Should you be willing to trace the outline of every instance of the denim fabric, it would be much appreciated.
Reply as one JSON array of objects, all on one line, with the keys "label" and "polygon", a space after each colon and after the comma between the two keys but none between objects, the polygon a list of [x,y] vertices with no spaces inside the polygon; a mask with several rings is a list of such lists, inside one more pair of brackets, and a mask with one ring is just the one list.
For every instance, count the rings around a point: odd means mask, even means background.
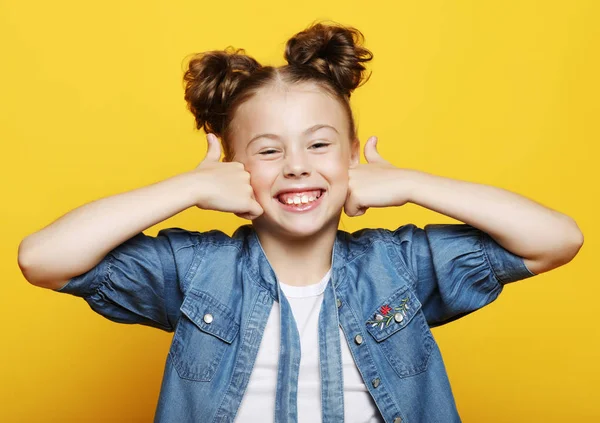
[{"label": "denim fabric", "polygon": [[[365,229],[352,233],[338,230],[333,250],[331,278],[326,288],[319,318],[323,422],[343,422],[343,384],[340,342],[347,342],[364,382],[385,421],[391,423],[452,423],[460,420],[440,351],[430,329],[462,317],[494,301],[505,284],[533,276],[520,257],[504,249],[486,233],[466,224],[431,224],[422,228],[408,223],[395,230]],[[276,422],[295,422],[297,418],[297,384],[300,356],[298,331],[289,306],[252,226],[244,224],[231,237],[220,231],[195,232],[177,228],[162,229],[155,238],[140,233],[114,249],[94,268],[72,279],[57,291],[83,297],[93,310],[114,322],[147,325],[174,333],[165,368],[155,419],[155,423],[232,422],[245,392],[271,307],[279,305],[281,312],[281,338],[275,416]],[[346,340],[340,340],[338,327],[342,328]]]}]

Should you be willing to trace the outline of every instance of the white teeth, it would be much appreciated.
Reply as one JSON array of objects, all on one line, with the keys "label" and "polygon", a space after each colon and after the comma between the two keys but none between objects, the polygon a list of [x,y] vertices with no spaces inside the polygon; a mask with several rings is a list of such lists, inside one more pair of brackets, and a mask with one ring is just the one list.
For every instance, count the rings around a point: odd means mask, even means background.
[{"label": "white teeth", "polygon": [[305,194],[303,195],[297,195],[293,197],[289,197],[284,201],[289,205],[296,205],[307,204],[311,202],[315,201],[320,197],[318,196],[313,196],[311,195],[309,196]]}]

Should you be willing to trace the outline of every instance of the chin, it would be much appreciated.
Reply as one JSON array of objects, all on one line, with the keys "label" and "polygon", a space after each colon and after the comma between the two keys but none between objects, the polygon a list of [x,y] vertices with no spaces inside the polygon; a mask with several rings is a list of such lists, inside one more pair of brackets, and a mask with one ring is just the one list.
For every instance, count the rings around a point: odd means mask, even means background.
[{"label": "chin", "polygon": [[300,239],[301,238],[308,238],[319,234],[324,231],[331,230],[337,230],[342,210],[340,207],[339,212],[332,216],[318,216],[294,219],[277,220],[267,216],[259,222],[261,228],[266,228],[269,232],[278,234],[284,237]]},{"label": "chin", "polygon": [[285,227],[280,226],[279,231],[284,235],[291,238],[308,238],[316,235],[323,231],[327,227],[324,225],[317,225],[313,222],[309,222],[305,225],[294,225],[290,227],[285,226]]}]

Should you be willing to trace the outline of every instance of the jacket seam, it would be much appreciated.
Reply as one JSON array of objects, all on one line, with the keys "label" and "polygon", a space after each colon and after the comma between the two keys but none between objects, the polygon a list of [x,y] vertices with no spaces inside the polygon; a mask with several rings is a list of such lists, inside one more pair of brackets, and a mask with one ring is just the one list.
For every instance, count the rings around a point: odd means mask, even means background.
[{"label": "jacket seam", "polygon": [[183,246],[174,251],[176,255],[179,251],[180,251],[186,248],[193,247],[194,247],[194,254],[190,263],[185,272],[182,280],[185,284],[188,280],[196,274],[192,275],[189,274],[192,267],[197,256],[198,258],[199,256],[198,260],[202,261],[203,257],[201,255],[201,251],[200,244],[199,242],[197,243],[184,246]]},{"label": "jacket seam", "polygon": [[478,240],[487,264],[490,269],[493,276],[497,283],[504,286],[504,282],[499,278],[493,265],[492,261],[489,256],[484,238],[485,234],[482,230],[478,236]]},{"label": "jacket seam", "polygon": [[[402,243],[395,240],[393,236],[389,236],[389,243],[393,244],[393,250],[396,257],[392,257],[390,254],[390,249],[386,248],[386,250],[388,257],[393,263],[397,261],[399,266],[408,274],[411,279],[412,287],[413,289],[418,281],[418,277],[414,274],[410,268],[404,265],[402,258],[402,256],[398,250],[398,248]],[[385,243],[387,241],[381,240]]]},{"label": "jacket seam", "polygon": [[[167,273],[165,268],[165,264],[163,260],[160,255],[161,251],[155,248],[155,251],[159,259],[160,264],[163,278],[162,297],[162,307],[165,320],[168,325],[167,332],[174,332],[174,327],[170,324],[169,313],[167,302],[168,301],[166,293],[167,289],[167,285],[169,282],[167,279]],[[172,253],[173,259],[174,270],[174,274],[175,280],[172,282],[178,285],[179,283],[178,278],[176,261],[175,254],[170,241],[167,237],[167,244]]]},{"label": "jacket seam", "polygon": [[[211,240],[202,240],[189,245],[178,248],[177,251],[191,246],[196,247],[194,252],[194,256],[187,270],[183,279],[184,285],[184,289],[182,290],[185,294],[189,288],[190,282],[195,276],[201,267],[204,260],[207,256],[203,252],[209,245],[228,246],[232,246],[236,248],[238,252],[242,249],[235,243],[228,243],[224,244],[220,242]],[[193,273],[189,273],[197,260],[198,261],[197,265]]]}]

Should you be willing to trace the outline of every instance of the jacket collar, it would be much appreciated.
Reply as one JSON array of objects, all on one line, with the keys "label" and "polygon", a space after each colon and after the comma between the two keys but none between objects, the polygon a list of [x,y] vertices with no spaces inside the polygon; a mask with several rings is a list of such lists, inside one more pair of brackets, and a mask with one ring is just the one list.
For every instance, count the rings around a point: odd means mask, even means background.
[{"label": "jacket collar", "polygon": [[[272,297],[277,300],[278,296],[277,279],[274,271],[266,255],[255,230],[252,225],[248,224],[239,227],[233,235],[233,238],[242,238],[244,246],[244,256],[247,264],[245,267],[256,283],[262,286],[269,291]],[[334,288],[336,289],[345,274],[345,264],[347,263],[348,251],[348,245],[346,241],[346,232],[338,230],[334,242],[332,257],[332,268],[331,275]]]}]

